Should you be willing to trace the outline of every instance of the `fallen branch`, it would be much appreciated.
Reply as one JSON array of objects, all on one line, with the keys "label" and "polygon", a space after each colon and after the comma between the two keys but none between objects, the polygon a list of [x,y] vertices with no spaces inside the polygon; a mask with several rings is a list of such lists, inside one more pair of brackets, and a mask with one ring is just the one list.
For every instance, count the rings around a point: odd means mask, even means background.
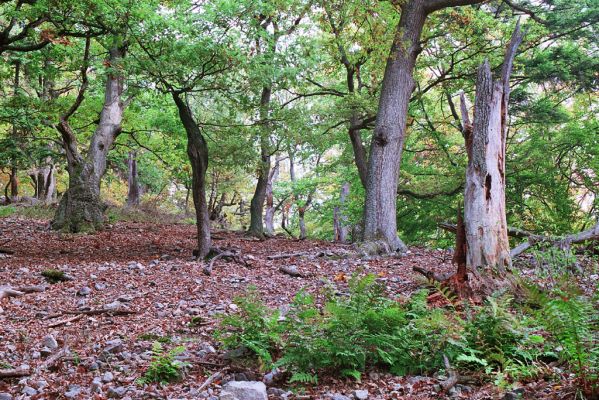
[{"label": "fallen branch", "polygon": [[[508,227],[508,235],[511,237],[528,239],[525,242],[521,243],[511,250],[510,254],[513,259],[538,243],[545,243],[555,247],[567,250],[573,244],[577,244],[592,240],[599,240],[599,222],[595,226],[587,230],[574,234],[570,234],[563,236],[548,236],[535,234],[518,228]],[[444,222],[439,224],[439,227],[451,232],[456,232],[456,225]]]},{"label": "fallen branch", "polygon": [[250,267],[250,264],[246,260],[241,254],[239,250],[225,250],[218,248],[212,248],[210,252],[217,253],[214,257],[212,257],[208,265],[203,269],[203,273],[207,275],[211,275],[214,263],[220,258],[231,260],[246,267]]},{"label": "fallen branch", "polygon": [[49,357],[40,365],[35,370],[36,374],[44,370],[48,370],[51,368],[59,361],[64,357],[71,353],[70,352],[69,347],[65,345],[62,349],[53,354]]},{"label": "fallen branch", "polygon": [[295,257],[299,257],[309,255],[309,253],[302,252],[299,252],[295,253],[282,254],[267,256],[267,260],[274,260],[285,259]]},{"label": "fallen branch", "polygon": [[440,383],[440,385],[445,392],[449,391],[453,387],[458,383],[459,376],[457,372],[452,368],[446,355],[443,353],[443,359],[446,371],[448,375],[448,378]]},{"label": "fallen branch", "polygon": [[58,321],[51,324],[47,325],[48,328],[52,328],[60,326],[76,321],[80,319],[84,316],[83,314],[79,314],[72,317],[68,318],[64,320]]},{"label": "fallen branch", "polygon": [[200,392],[207,387],[213,382],[222,376],[227,369],[228,368],[224,368],[219,371],[213,374],[198,388],[198,392]]},{"label": "fallen branch", "polygon": [[60,313],[50,315],[45,319],[51,319],[67,315],[91,315],[110,314],[111,316],[126,315],[135,314],[138,312],[122,308],[114,308],[110,307],[108,308],[104,307],[99,309],[64,311]]},{"label": "fallen branch", "polygon": [[0,286],[0,301],[5,297],[18,297],[30,293],[41,292],[45,291],[46,287],[44,286],[26,286],[16,287],[4,286]]},{"label": "fallen branch", "polygon": [[12,250],[4,248],[0,248],[0,253],[5,254],[11,255],[15,253],[14,250]]},{"label": "fallen branch", "polygon": [[32,373],[31,372],[28,366],[26,368],[18,367],[20,368],[10,369],[0,369],[0,379],[7,378],[14,378],[28,376]]},{"label": "fallen branch", "polygon": [[304,277],[304,275],[298,270],[296,266],[292,265],[290,266],[282,266],[278,269],[282,272],[293,277]]}]

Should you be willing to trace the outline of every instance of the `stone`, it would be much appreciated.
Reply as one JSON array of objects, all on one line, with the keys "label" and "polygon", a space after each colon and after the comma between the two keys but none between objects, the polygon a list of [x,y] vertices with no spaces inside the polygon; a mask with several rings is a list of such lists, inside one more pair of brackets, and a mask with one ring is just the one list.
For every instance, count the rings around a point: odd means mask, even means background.
[{"label": "stone", "polygon": [[51,350],[47,347],[42,347],[44,348],[40,349],[40,354],[45,357],[49,356],[54,352]]},{"label": "stone", "polygon": [[125,394],[127,390],[125,387],[109,387],[107,393],[108,398],[122,398]]},{"label": "stone", "polygon": [[91,288],[87,287],[82,287],[84,288],[79,289],[77,293],[77,295],[82,296],[88,296],[92,292]]},{"label": "stone", "polygon": [[114,377],[112,373],[113,372],[107,371],[102,377],[102,381],[106,383],[113,381]]},{"label": "stone", "polygon": [[52,350],[58,348],[58,344],[55,338],[51,335],[46,335],[42,340],[42,345],[47,348]]},{"label": "stone", "polygon": [[513,389],[513,390],[504,394],[503,400],[518,400],[523,398],[524,393],[524,389],[522,388]]},{"label": "stone", "polygon": [[224,385],[219,398],[221,400],[268,400],[265,384],[261,382],[253,381],[231,381]]},{"label": "stone", "polygon": [[100,378],[99,377],[95,377],[92,382],[91,387],[91,392],[94,393],[101,393],[102,391],[102,383]]},{"label": "stone", "polygon": [[118,339],[114,339],[107,342],[106,341],[106,346],[103,351],[110,354],[115,354],[123,351],[123,345],[122,340]]},{"label": "stone", "polygon": [[25,386],[22,390],[22,393],[28,396],[33,396],[39,393],[38,392],[36,389],[35,389],[29,386]]},{"label": "stone", "polygon": [[367,400],[369,396],[369,394],[368,390],[355,390],[353,393],[353,397],[357,400]]},{"label": "stone", "polygon": [[64,396],[68,398],[76,398],[80,395],[81,391],[81,389],[79,385],[69,385],[68,390],[68,391],[64,393]]},{"label": "stone", "polygon": [[0,400],[12,400],[13,398],[13,396],[11,394],[7,393],[0,393]]},{"label": "stone", "polygon": [[325,395],[331,400],[351,400],[349,397],[342,394],[336,393],[331,393],[333,394],[329,394]]},{"label": "stone", "polygon": [[100,291],[106,289],[107,285],[103,283],[98,282],[94,284],[94,287],[95,289]]}]

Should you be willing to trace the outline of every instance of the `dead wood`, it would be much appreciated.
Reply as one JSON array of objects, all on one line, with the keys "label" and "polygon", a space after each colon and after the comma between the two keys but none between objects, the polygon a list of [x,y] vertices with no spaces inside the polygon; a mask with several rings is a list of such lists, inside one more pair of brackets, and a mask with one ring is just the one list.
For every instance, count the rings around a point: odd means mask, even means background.
[{"label": "dead wood", "polygon": [[70,350],[68,346],[65,345],[62,349],[53,354],[49,357],[40,365],[35,370],[36,374],[44,370],[48,370],[52,368],[64,357],[70,354]]},{"label": "dead wood", "polygon": [[26,368],[18,367],[20,368],[8,369],[0,369],[0,379],[7,378],[14,378],[28,376],[32,373],[31,372],[28,366]]},{"label": "dead wood", "polygon": [[15,253],[14,250],[4,248],[0,248],[0,253],[3,254],[13,255]]},{"label": "dead wood", "polygon": [[80,319],[84,316],[83,314],[79,314],[72,317],[68,318],[67,319],[55,322],[48,325],[47,326],[48,328],[52,328],[60,326],[76,321]]},{"label": "dead wood", "polygon": [[267,260],[274,260],[285,259],[295,257],[307,256],[311,253],[301,252],[295,252],[297,253],[292,253],[282,254],[267,256]]},{"label": "dead wood", "polygon": [[[535,234],[518,228],[508,227],[508,235],[511,237],[528,239],[512,249],[510,253],[512,258],[516,257],[538,243],[543,243],[566,250],[569,250],[571,244],[578,244],[593,240],[599,240],[599,222],[595,226],[587,230],[574,234],[570,234],[563,236],[552,236]],[[456,225],[442,221],[438,226],[443,229],[455,233],[456,231]]]},{"label": "dead wood", "polygon": [[445,392],[449,391],[453,387],[458,383],[459,377],[458,373],[455,370],[450,364],[447,356],[443,353],[443,359],[446,371],[448,375],[448,378],[440,383],[440,385]]},{"label": "dead wood", "polygon": [[214,263],[221,258],[235,262],[249,268],[252,265],[242,255],[240,250],[234,249],[223,249],[215,247],[211,249],[211,253],[215,255],[210,259],[209,264],[203,268],[203,273],[207,275],[211,275]]},{"label": "dead wood", "polygon": [[278,269],[282,272],[293,277],[304,277],[304,275],[298,270],[296,266],[292,265],[288,266],[282,266]]},{"label": "dead wood", "polygon": [[227,369],[228,368],[224,368],[210,376],[198,389],[198,392],[202,391],[203,389],[207,387],[213,382],[221,377]]},{"label": "dead wood", "polygon": [[46,287],[44,286],[24,286],[16,287],[4,286],[0,286],[0,301],[5,297],[18,297],[28,293],[41,292],[45,291]]}]

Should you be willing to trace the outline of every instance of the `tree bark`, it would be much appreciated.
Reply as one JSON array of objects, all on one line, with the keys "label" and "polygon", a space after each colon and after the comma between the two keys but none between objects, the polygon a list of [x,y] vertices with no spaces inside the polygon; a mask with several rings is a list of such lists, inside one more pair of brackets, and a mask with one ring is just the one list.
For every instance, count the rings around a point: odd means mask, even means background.
[{"label": "tree bark", "polygon": [[140,201],[140,188],[138,183],[137,154],[135,151],[130,151],[128,155],[128,187],[127,206],[131,207],[135,207],[139,205]]},{"label": "tree bark", "polygon": [[265,223],[265,234],[268,236],[274,236],[275,232],[274,227],[274,217],[275,211],[273,195],[273,184],[277,181],[279,173],[280,165],[280,158],[277,158],[273,167],[269,175],[268,184],[266,190],[266,200]]},{"label": "tree bark", "polygon": [[[67,157],[69,177],[69,186],[62,198],[51,225],[52,229],[73,232],[91,232],[103,228],[105,206],[102,202],[100,196],[100,188],[101,180],[106,170],[106,160],[107,154],[114,141],[121,131],[121,124],[125,107],[121,97],[123,91],[124,77],[122,71],[122,60],[125,55],[125,48],[115,44],[109,51],[107,62],[110,68],[106,82],[104,104],[101,112],[98,126],[92,136],[85,159],[79,154],[75,136],[67,120],[74,110],[67,112],[66,119],[63,115],[57,127],[63,138],[63,144]],[[82,100],[78,98],[75,105],[78,106]],[[89,52],[88,45],[85,52]]]},{"label": "tree bark", "polygon": [[464,198],[464,222],[467,246],[466,261],[468,268],[475,271],[481,269],[491,271],[502,277],[511,265],[511,261],[505,207],[505,166],[509,89],[509,79],[516,50],[523,38],[518,24],[513,34],[505,56],[501,79],[494,82],[489,64],[487,60],[479,67],[476,85],[476,98],[474,108],[474,123],[470,125],[463,94],[462,103],[463,125],[468,157]]},{"label": "tree bark", "polygon": [[186,131],[187,137],[187,152],[192,168],[192,192],[196,215],[197,239],[197,257],[204,260],[210,252],[211,245],[210,222],[206,197],[206,176],[208,165],[208,147],[199,127],[193,118],[191,110],[187,103],[182,99],[180,93],[176,92],[171,92],[174,101],[177,107],[180,119]]},{"label": "tree bark", "polygon": [[344,213],[343,210],[346,200],[349,195],[350,186],[349,182],[345,182],[341,188],[340,194],[339,205],[334,208],[334,240],[338,242],[345,243],[348,237],[349,227],[347,224],[347,217]]},{"label": "tree bark", "polygon": [[[258,167],[258,178],[254,194],[251,201],[250,208],[250,225],[248,234],[260,238],[264,238],[263,214],[271,165],[270,149],[268,135],[268,128],[266,127],[260,135],[260,159]],[[267,119],[269,110],[271,94],[271,86],[265,86],[262,90],[260,102],[260,117],[263,122]]]},{"label": "tree bark", "polygon": [[375,128],[370,149],[368,172],[366,186],[366,196],[364,210],[364,226],[363,239],[368,245],[362,249],[368,253],[404,252],[408,248],[397,236],[396,203],[398,179],[405,134],[409,101],[414,87],[413,72],[417,56],[421,50],[419,40],[427,15],[423,1],[412,0],[403,5],[399,24],[387,63],[383,80]]},{"label": "tree bark", "polygon": [[370,254],[377,253],[404,252],[407,248],[397,235],[396,206],[396,196],[401,158],[405,136],[409,102],[414,86],[413,74],[416,60],[421,50],[420,38],[427,15],[441,8],[479,3],[483,0],[409,0],[401,4],[401,16],[387,62],[382,84],[378,110],[369,154],[364,213],[364,226],[362,252]]},{"label": "tree bark", "polygon": [[[19,186],[17,160],[16,156],[12,158],[11,163],[9,182],[10,184],[10,199],[7,198],[7,202],[12,203],[18,202]],[[15,63],[14,81],[13,90],[13,97],[16,98],[19,89],[20,83],[20,79],[21,63],[18,59]],[[18,146],[18,141],[19,131],[16,124],[13,121],[12,128],[12,137],[16,146]]]}]

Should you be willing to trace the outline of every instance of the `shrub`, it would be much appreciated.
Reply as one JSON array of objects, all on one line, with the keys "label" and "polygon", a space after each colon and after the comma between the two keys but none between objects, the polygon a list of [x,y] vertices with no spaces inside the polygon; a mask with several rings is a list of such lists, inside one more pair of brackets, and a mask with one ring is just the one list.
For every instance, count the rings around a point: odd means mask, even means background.
[{"label": "shrub", "polygon": [[138,379],[138,383],[142,384],[154,382],[159,383],[167,383],[180,378],[182,374],[183,368],[189,365],[188,363],[177,360],[176,357],[185,351],[185,347],[179,346],[167,351],[163,349],[161,343],[156,341],[152,346],[152,360],[147,370],[142,378]]}]

